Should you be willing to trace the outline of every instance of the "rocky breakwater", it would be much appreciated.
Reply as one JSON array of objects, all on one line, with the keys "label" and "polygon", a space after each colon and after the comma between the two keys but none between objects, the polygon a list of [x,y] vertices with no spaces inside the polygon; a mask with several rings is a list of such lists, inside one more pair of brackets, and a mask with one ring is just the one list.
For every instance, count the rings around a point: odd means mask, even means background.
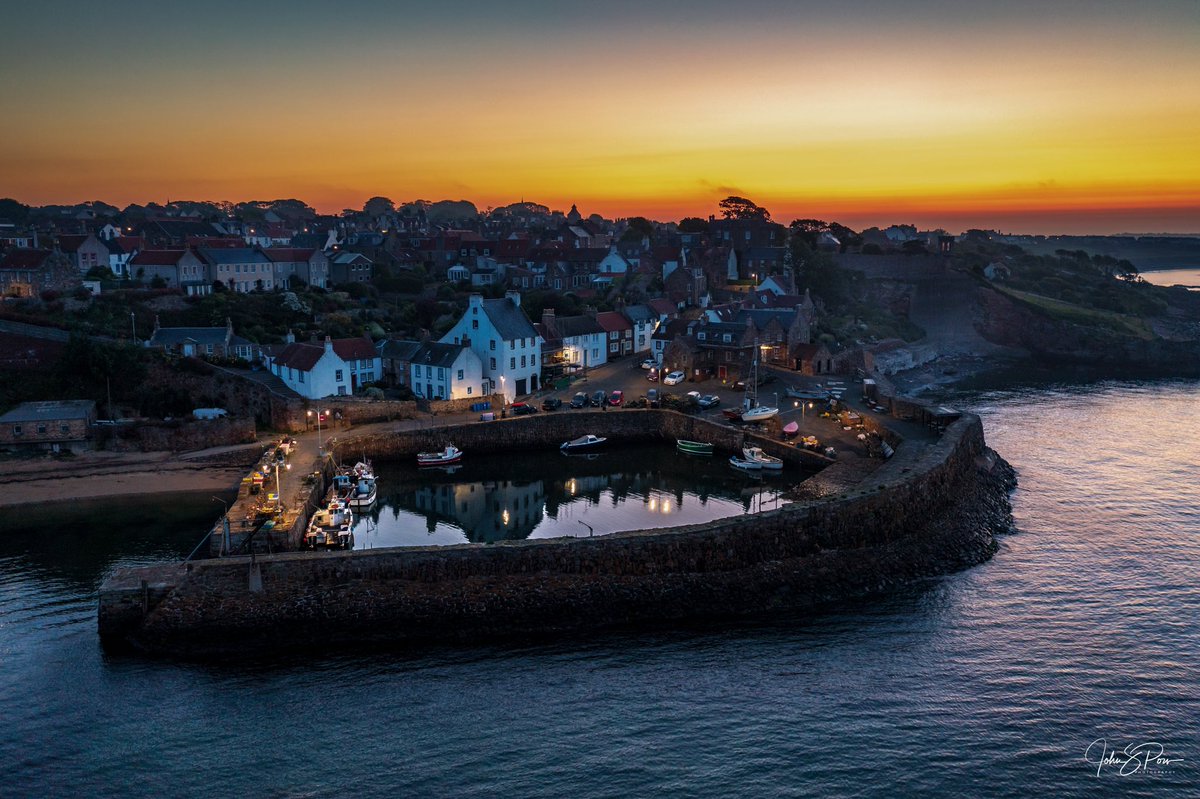
[{"label": "rocky breakwater", "polygon": [[[639,623],[758,614],[780,608],[804,608],[979,564],[996,550],[995,535],[1010,525],[1007,493],[1014,483],[1011,468],[986,447],[979,418],[966,414],[929,446],[898,449],[897,455],[856,486],[830,498],[790,504],[776,510],[685,527],[624,532],[600,538],[533,540],[495,544],[357,551],[318,556],[296,553],[193,563],[176,571],[164,596],[156,604],[136,575],[122,575],[121,612],[105,615],[106,591],[101,589],[101,633],[106,642],[128,645],[145,652],[197,658],[245,650],[477,640]],[[540,426],[543,437],[563,422],[542,419],[538,425],[512,426],[510,445]],[[674,414],[662,414],[658,430],[697,422]],[[611,414],[608,425],[632,424],[632,414]],[[461,441],[482,424],[455,430]],[[435,444],[411,439],[405,446]]]}]

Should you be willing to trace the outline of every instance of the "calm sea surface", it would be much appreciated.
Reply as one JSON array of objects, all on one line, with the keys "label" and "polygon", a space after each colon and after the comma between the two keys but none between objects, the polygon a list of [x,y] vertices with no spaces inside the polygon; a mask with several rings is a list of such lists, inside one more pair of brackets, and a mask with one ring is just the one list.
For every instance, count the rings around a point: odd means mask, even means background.
[{"label": "calm sea surface", "polygon": [[1200,268],[1177,269],[1141,272],[1141,276],[1144,280],[1155,285],[1165,286],[1180,285],[1195,289],[1200,289]]},{"label": "calm sea surface", "polygon": [[[69,513],[0,516],[0,796],[333,797],[337,796],[612,797],[659,796],[1027,797],[1198,796],[1200,787],[1200,383],[1113,384],[1009,390],[955,398],[984,415],[989,441],[1017,467],[1022,481],[1013,502],[1020,533],[1006,538],[992,562],[879,599],[849,603],[809,617],[776,617],[739,625],[589,636],[536,645],[434,650],[411,656],[366,654],[193,665],[104,656],[95,633],[95,589],[109,566],[177,557],[195,544],[195,535],[170,532],[190,519],[194,531],[214,518],[212,501],[85,506],[86,530]],[[1085,763],[1087,748],[1100,738],[1116,749],[1158,742],[1173,763],[1140,768]]]}]

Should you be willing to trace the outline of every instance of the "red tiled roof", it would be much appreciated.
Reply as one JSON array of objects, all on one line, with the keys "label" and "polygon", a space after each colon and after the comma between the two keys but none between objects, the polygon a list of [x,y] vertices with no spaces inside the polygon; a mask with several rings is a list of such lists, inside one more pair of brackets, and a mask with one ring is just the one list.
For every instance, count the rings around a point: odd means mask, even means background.
[{"label": "red tiled roof", "polygon": [[161,250],[145,250],[138,252],[131,261],[131,265],[177,265],[187,250],[179,249]]},{"label": "red tiled roof", "polygon": [[298,342],[287,345],[274,359],[276,364],[306,372],[310,371],[325,353],[324,346]]},{"label": "red tiled roof", "polygon": [[306,261],[311,257],[315,250],[311,248],[292,248],[275,247],[263,249],[263,253],[273,262],[293,262]]},{"label": "red tiled roof", "polygon": [[364,336],[357,338],[332,340],[333,348],[336,354],[344,360],[371,359],[377,355],[373,342],[369,337]]},{"label": "red tiled roof", "polygon": [[607,332],[632,330],[632,325],[623,315],[617,312],[601,312],[596,315],[596,322]]},{"label": "red tiled roof", "polygon": [[673,314],[678,311],[677,307],[666,298],[653,298],[646,303],[653,311],[659,314]]},{"label": "red tiled roof", "polygon": [[7,252],[0,264],[0,268],[7,269],[33,269],[40,268],[51,254],[50,250],[34,249],[14,249]]}]

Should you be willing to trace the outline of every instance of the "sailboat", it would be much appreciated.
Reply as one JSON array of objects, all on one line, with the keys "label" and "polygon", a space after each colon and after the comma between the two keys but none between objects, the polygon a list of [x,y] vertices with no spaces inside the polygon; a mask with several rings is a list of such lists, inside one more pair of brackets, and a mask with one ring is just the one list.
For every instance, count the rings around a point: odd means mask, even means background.
[{"label": "sailboat", "polygon": [[777,407],[762,406],[758,404],[758,357],[759,349],[756,341],[755,352],[750,378],[747,384],[747,392],[741,416],[742,422],[757,423],[765,421],[778,415],[779,411]]}]

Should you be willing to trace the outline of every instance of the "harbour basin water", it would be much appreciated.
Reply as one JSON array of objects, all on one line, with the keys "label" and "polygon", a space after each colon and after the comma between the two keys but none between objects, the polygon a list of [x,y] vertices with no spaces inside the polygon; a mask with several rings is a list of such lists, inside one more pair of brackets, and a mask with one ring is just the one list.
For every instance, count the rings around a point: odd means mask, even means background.
[{"label": "harbour basin water", "polygon": [[[604,634],[546,642],[391,653],[346,653],[195,665],[105,656],[97,645],[94,590],[108,566],[181,556],[195,543],[152,511],[128,501],[88,509],[99,537],[76,516],[42,516],[30,527],[7,513],[0,521],[0,770],[3,796],[380,797],[419,795],[479,797],[775,796],[936,797],[1180,797],[1200,795],[1200,536],[1195,453],[1200,452],[1200,383],[1110,383],[1009,388],[955,397],[953,403],[982,413],[989,442],[1018,468],[1022,483],[1012,499],[1019,533],[1004,538],[995,559],[965,572],[804,616],[768,616],[744,623]],[[1087,760],[1098,740],[1118,749],[1157,741],[1171,764],[1128,773]],[[212,522],[211,499],[193,497],[196,525]]]},{"label": "harbour basin water", "polygon": [[460,466],[418,469],[409,462],[378,462],[380,495],[375,507],[358,515],[354,529],[355,548],[495,542],[528,538],[583,537],[621,531],[685,525],[777,507],[783,490],[807,476],[796,469],[756,476],[732,469],[725,457],[684,455],[667,446],[633,446],[621,445],[586,454],[566,455],[554,451],[492,455],[467,455]]},{"label": "harbour basin water", "polygon": [[1158,286],[1170,286],[1179,285],[1187,287],[1193,290],[1200,290],[1200,268],[1184,268],[1180,269],[1173,269],[1141,272],[1141,277],[1145,281]]}]

